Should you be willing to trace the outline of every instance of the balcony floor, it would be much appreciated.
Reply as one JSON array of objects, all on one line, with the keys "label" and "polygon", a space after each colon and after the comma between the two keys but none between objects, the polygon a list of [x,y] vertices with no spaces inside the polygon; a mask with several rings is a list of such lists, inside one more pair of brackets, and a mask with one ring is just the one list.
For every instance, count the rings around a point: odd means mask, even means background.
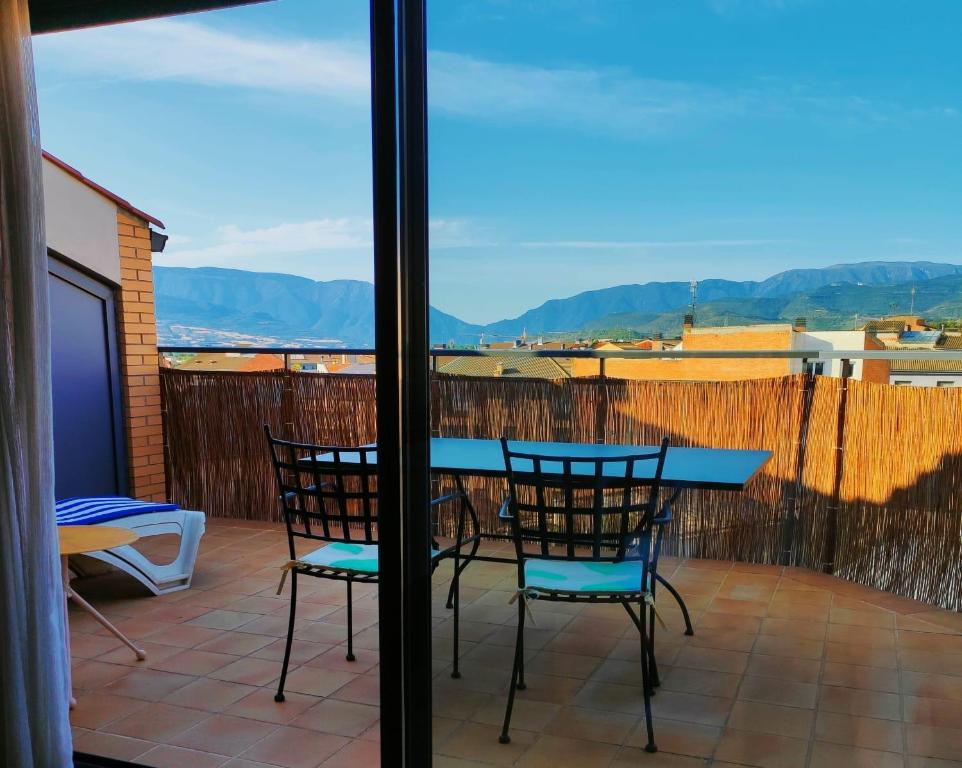
[{"label": "balcony floor", "polygon": [[[443,605],[450,565],[435,576],[435,766],[588,767],[746,765],[768,768],[962,767],[962,616],[808,571],[700,560],[664,562],[662,570],[687,599],[696,625],[694,638],[683,636],[680,613],[666,594],[659,597],[659,609],[670,627],[656,636],[662,686],[653,700],[659,754],[645,754],[637,634],[620,606],[575,606],[534,602],[535,623],[527,638],[527,688],[517,699],[510,746],[497,743],[512,655],[516,608],[507,604],[515,583],[515,566],[474,563],[462,579],[462,680],[449,678],[451,621]],[[76,749],[157,766],[328,768],[378,765],[377,604],[373,588],[355,587],[356,663],[344,661],[344,584],[304,578],[300,583],[299,619],[286,704],[272,702],[286,630],[287,592],[275,597],[280,565],[288,559],[281,526],[209,519],[192,589],[162,597],[145,597],[120,573],[79,581],[74,586],[148,651],[142,663],[87,615],[71,609],[74,690],[79,704],[72,714]]]}]

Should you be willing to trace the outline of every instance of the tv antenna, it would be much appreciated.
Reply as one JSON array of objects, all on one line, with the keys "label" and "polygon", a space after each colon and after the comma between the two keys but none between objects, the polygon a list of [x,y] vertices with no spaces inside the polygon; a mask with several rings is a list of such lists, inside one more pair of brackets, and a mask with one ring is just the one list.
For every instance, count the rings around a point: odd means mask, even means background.
[{"label": "tv antenna", "polygon": [[914,303],[916,291],[916,286],[912,285],[910,292],[911,299],[910,297],[910,315],[914,315]]},{"label": "tv antenna", "polygon": [[697,287],[698,283],[696,280],[692,280],[689,285],[690,293],[690,303],[689,307],[692,318],[694,318],[697,296]]}]

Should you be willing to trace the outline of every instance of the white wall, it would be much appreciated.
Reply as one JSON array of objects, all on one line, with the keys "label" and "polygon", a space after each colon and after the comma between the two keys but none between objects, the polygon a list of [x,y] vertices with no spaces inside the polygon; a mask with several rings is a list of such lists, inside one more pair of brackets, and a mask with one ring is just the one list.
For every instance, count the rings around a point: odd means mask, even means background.
[{"label": "white wall", "polygon": [[43,181],[47,246],[62,255],[114,283],[119,284],[121,280],[116,205],[45,158],[43,162]]},{"label": "white wall", "polygon": [[890,374],[890,383],[894,384],[897,382],[909,382],[904,386],[935,387],[942,381],[951,381],[955,387],[962,386],[962,374],[954,373],[925,374],[909,373],[896,373],[894,372]]},{"label": "white wall", "polygon": [[[809,349],[825,351],[846,350],[865,350],[865,331],[807,331],[793,334],[793,349]],[[841,377],[841,360],[824,360],[824,366],[823,375]],[[852,360],[852,378],[861,380],[863,360]],[[792,373],[802,372],[802,365],[800,360],[792,360]]]}]

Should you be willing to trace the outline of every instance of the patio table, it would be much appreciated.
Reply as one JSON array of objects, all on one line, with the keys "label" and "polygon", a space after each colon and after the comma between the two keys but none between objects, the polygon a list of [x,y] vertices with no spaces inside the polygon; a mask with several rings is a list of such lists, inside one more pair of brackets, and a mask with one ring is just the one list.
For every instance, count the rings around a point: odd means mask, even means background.
[{"label": "patio table", "polygon": [[[762,450],[669,446],[661,479],[662,487],[672,489],[668,504],[673,504],[684,489],[743,491],[772,456],[772,451]],[[437,437],[430,440],[431,469],[433,473],[453,476],[459,492],[464,493],[463,477],[507,477],[500,440],[494,439],[446,438]],[[636,445],[524,441],[511,440],[512,447],[519,452],[580,458],[616,457],[658,451],[659,447]],[[686,634],[691,635],[693,631],[687,607],[678,592],[661,574],[655,574],[657,580],[666,587],[681,607],[686,625]],[[476,554],[480,542],[476,539],[471,555],[466,557],[462,569],[473,559],[497,562],[516,562],[513,558]],[[641,462],[635,465],[635,477],[653,477],[653,462]],[[358,455],[345,450],[339,454],[342,462],[358,461]],[[477,525],[478,518],[466,492],[464,496],[473,521]],[[331,454],[321,454],[314,457],[314,462],[323,463]],[[579,469],[576,461],[571,468],[572,474],[578,474]],[[376,454],[368,453],[368,462],[376,461]],[[585,472],[594,472],[593,465],[589,470],[586,464]]]}]

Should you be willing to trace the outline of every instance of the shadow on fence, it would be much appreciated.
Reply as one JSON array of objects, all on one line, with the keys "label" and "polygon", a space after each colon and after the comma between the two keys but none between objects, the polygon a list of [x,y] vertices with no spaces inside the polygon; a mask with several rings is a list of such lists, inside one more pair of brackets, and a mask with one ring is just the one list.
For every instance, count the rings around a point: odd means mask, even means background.
[{"label": "shadow on fence", "polygon": [[[746,492],[686,491],[678,505],[665,550],[674,555],[788,565],[828,572],[873,587],[958,610],[962,608],[962,428],[957,417],[962,401],[962,392],[946,389],[895,387],[824,377],[793,376],[732,382],[659,382],[590,378],[560,380],[475,378],[434,375],[432,382],[432,434],[436,436],[590,442],[653,444],[666,434],[674,445],[766,449],[774,458]],[[279,511],[262,426],[294,439],[331,444],[354,445],[375,441],[374,376],[307,374],[280,371],[261,373],[201,373],[161,370],[168,480],[173,501],[218,517],[278,521]],[[498,479],[477,478],[466,481],[486,535],[504,535],[496,514],[505,487]],[[442,491],[451,481],[438,478]]]}]

